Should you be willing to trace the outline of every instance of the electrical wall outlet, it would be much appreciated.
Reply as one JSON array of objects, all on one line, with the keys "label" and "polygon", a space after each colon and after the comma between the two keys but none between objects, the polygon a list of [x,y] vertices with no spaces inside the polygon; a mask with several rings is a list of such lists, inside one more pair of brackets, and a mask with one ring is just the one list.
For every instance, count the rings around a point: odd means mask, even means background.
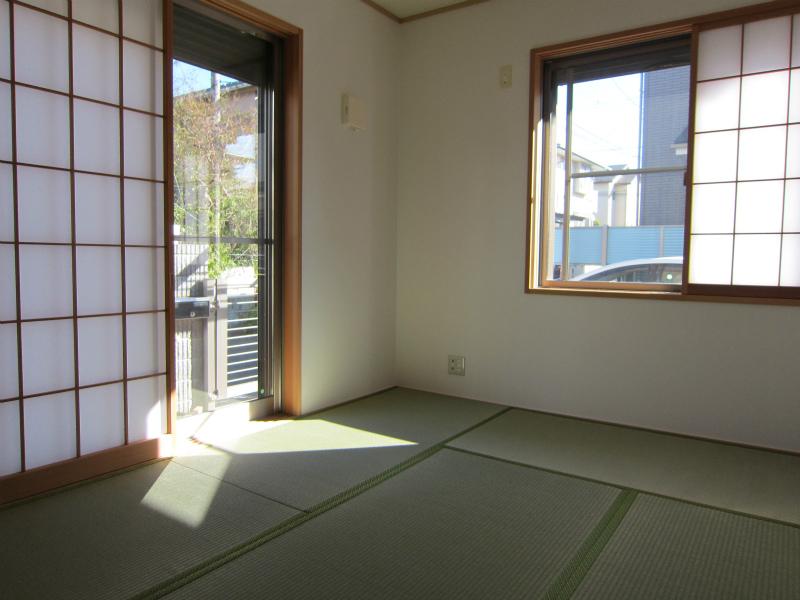
[{"label": "electrical wall outlet", "polygon": [[465,357],[456,355],[448,355],[448,374],[453,375],[465,376]]}]

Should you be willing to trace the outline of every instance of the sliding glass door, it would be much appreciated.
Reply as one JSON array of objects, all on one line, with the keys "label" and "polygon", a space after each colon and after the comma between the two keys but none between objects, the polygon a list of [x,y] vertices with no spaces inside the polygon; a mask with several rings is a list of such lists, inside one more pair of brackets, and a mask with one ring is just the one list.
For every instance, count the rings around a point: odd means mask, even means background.
[{"label": "sliding glass door", "polygon": [[275,48],[270,41],[191,6],[176,5],[174,15],[173,112],[174,160],[174,248],[176,408],[178,418],[204,414],[228,404],[274,397],[275,355],[274,305],[276,274],[274,267],[273,167],[274,61]]}]

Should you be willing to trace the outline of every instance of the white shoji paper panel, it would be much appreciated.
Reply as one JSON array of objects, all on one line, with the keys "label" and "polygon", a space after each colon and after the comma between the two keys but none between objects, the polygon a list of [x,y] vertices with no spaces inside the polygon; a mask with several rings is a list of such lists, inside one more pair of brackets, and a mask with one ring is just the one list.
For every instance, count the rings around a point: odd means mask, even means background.
[{"label": "white shoji paper panel", "polygon": [[736,233],[780,233],[782,226],[782,220],[784,193],[784,180],[739,183],[737,187],[736,218]]},{"label": "white shoji paper panel", "polygon": [[749,127],[782,124],[787,122],[787,116],[789,89],[789,71],[753,75],[742,78],[741,118],[740,127]]},{"label": "white shoji paper panel", "polygon": [[26,245],[20,247],[20,298],[22,318],[28,319],[71,316],[72,312],[72,264],[71,249],[67,246]]},{"label": "white shoji paper panel", "polygon": [[119,148],[120,144],[119,133],[119,109],[77,99],[74,103],[75,133],[75,169],[110,174],[119,174],[120,166]]},{"label": "white shoji paper panel", "polygon": [[76,25],[73,29],[73,44],[74,94],[118,104],[119,91],[118,68],[118,49],[119,43],[118,38],[89,28]]},{"label": "white shoji paper panel", "polygon": [[162,44],[162,5],[160,0],[123,0],[123,32],[124,36],[161,48]]},{"label": "white shoji paper panel", "polygon": [[77,20],[114,33],[118,32],[118,4],[117,0],[79,0],[73,3],[73,18]]},{"label": "white shoji paper panel", "polygon": [[128,315],[127,320],[127,341],[128,377],[136,377],[156,374],[165,370],[165,318],[163,312],[153,314],[144,314]]},{"label": "white shoji paper panel", "polygon": [[68,23],[62,19],[17,5],[14,11],[15,54],[16,80],[22,82],[64,92],[69,90],[68,39]]},{"label": "white shoji paper panel", "polygon": [[164,253],[163,249],[139,248],[126,248],[126,275],[127,311],[137,311],[164,309]]},{"label": "white shoji paper panel", "polygon": [[73,322],[67,318],[63,320],[22,323],[23,386],[24,394],[35,394],[65,389],[74,387]]},{"label": "white shoji paper panel", "polygon": [[740,80],[736,78],[698,83],[697,89],[695,130],[699,132],[737,128],[739,119],[739,108]]},{"label": "white shoji paper panel", "polygon": [[781,237],[778,233],[774,235],[739,235],[735,236],[733,271],[733,285],[741,285],[777,286],[779,282],[779,272]]},{"label": "white shoji paper panel", "polygon": [[76,194],[76,238],[78,243],[93,243],[116,244],[120,243],[120,207],[119,188],[120,184],[118,178],[83,174],[78,173],[75,180]]},{"label": "white shoji paper panel", "polygon": [[800,69],[794,69],[790,72],[789,81],[789,123],[797,123],[800,119]]},{"label": "white shoji paper panel", "polygon": [[129,441],[132,442],[156,438],[164,432],[165,421],[164,414],[166,403],[165,378],[161,376],[132,381],[128,385],[129,431]]},{"label": "white shoji paper panel", "polygon": [[19,406],[18,402],[9,402],[5,403],[0,403],[0,476],[6,475],[19,472],[21,468],[20,434],[19,417]]},{"label": "white shoji paper panel", "polygon": [[800,69],[791,70],[790,85],[789,116],[789,122],[796,122],[800,121]]},{"label": "white shoji paper panel", "polygon": [[21,242],[40,242],[69,243],[71,239],[71,190],[70,177],[67,172],[41,168],[18,167],[19,233]]},{"label": "white shoji paper panel", "polygon": [[786,177],[800,177],[800,125],[790,125],[788,129],[788,138],[786,152]]},{"label": "white shoji paper panel", "polygon": [[124,95],[124,105],[128,107],[163,114],[163,53],[125,40],[123,47]]},{"label": "white shoji paper panel", "polygon": [[[16,88],[17,129],[17,154],[20,162],[68,168],[70,163],[69,156],[70,133],[69,128],[69,103],[66,97],[51,93],[20,87]],[[47,139],[47,143],[41,142]]]},{"label": "white shoji paper panel", "polygon": [[0,241],[14,241],[14,218],[13,195],[13,177],[11,165],[0,163]]},{"label": "white shoji paper panel", "polygon": [[74,391],[59,394],[30,398],[24,401],[25,425],[26,467],[33,468],[76,457],[75,408]]},{"label": "white shoji paper panel", "polygon": [[691,235],[690,278],[691,283],[710,284],[731,284],[731,268],[733,244],[733,235]]},{"label": "white shoji paper panel", "polygon": [[11,106],[10,85],[5,83],[0,82],[0,160],[5,160],[10,161],[12,158],[12,141],[11,128],[12,121]]},{"label": "white shoji paper panel", "polygon": [[164,184],[127,179],[124,184],[125,188],[125,233],[126,243],[136,245],[164,245],[164,227],[163,222],[164,212]]},{"label": "white shoji paper panel", "polygon": [[19,392],[18,387],[18,360],[17,337],[17,329],[16,324],[5,324],[0,326],[0,400],[17,397]]},{"label": "white shoji paper panel", "polygon": [[81,390],[80,399],[81,453],[86,454],[119,446],[124,443],[124,411],[123,388],[122,384],[103,386]]},{"label": "white shoji paper panel", "polygon": [[786,150],[786,126],[740,130],[739,135],[739,159],[738,180],[742,181],[749,180],[784,178],[784,173]]},{"label": "white shoji paper panel", "polygon": [[695,136],[694,157],[694,183],[735,181],[736,177],[737,155],[737,139],[738,135],[737,131],[700,134]]},{"label": "white shoji paper panel", "polygon": [[[694,183],[736,181],[735,236],[714,234],[730,233],[731,213],[730,186],[697,185],[693,186],[690,277],[690,283],[727,284],[761,286],[795,285],[793,276],[784,269],[784,257],[791,263],[796,255],[783,256],[783,251],[794,252],[793,241],[786,242],[782,234],[800,228],[800,183],[783,179],[800,177],[800,125],[783,125],[800,119],[800,70],[788,71],[791,66],[800,66],[800,15],[754,21],[743,25],[701,32],[699,40],[696,131],[740,127],[738,132],[695,134]],[[737,125],[732,105],[736,98],[736,85],[740,85],[741,106]],[[734,150],[739,156],[732,174],[730,156]],[[719,77],[738,77],[730,80],[706,82],[702,80]],[[737,32],[744,38],[741,52],[736,40]],[[743,64],[740,74],[735,62],[741,57]],[[797,28],[792,34],[792,18]]]},{"label": "white shoji paper panel", "polygon": [[3,283],[0,287],[0,321],[8,321],[16,319],[16,281],[13,275],[16,271],[15,266],[15,251],[13,245],[0,244],[0,272],[5,274]]},{"label": "white shoji paper panel", "polygon": [[781,270],[781,279],[780,284],[783,286],[800,286],[800,235],[795,234],[784,235],[782,241]]},{"label": "white shoji paper panel", "polygon": [[[28,4],[59,14],[66,17],[68,13],[68,0],[25,0],[27,4]],[[76,0],[79,2],[82,0]]]},{"label": "white shoji paper panel", "polygon": [[79,382],[81,386],[119,380],[123,375],[122,340],[122,317],[98,317],[96,318],[82,318],[78,320],[79,357]]},{"label": "white shoji paper panel", "polygon": [[702,80],[733,76],[740,74],[741,42],[742,33],[741,26],[737,26],[722,28],[702,32],[699,37],[698,66],[698,80]]},{"label": "white shoji paper panel", "polygon": [[[17,80],[52,89],[68,92],[69,64],[72,59],[75,95],[110,102],[123,102],[119,96],[119,41],[114,37],[78,24],[72,25],[74,56],[68,56],[67,21],[15,5]],[[25,400],[28,467],[32,468],[75,456],[75,394],[53,392],[74,386],[73,320],[64,319],[22,323],[22,364],[27,394],[47,394]],[[21,163],[70,169],[69,100],[61,95],[17,87],[17,158]],[[20,252],[23,318],[67,317],[72,313],[72,251],[68,246],[23,245]],[[68,176],[58,172],[20,167],[20,239],[50,244],[71,242]],[[75,173],[76,242],[87,244],[120,244],[120,180]],[[119,174],[119,114],[116,109],[75,99],[75,169]],[[120,248],[80,247],[76,249],[78,308],[81,315],[121,311],[121,252]],[[78,323],[80,381],[89,384],[122,377],[122,317],[80,318]],[[81,416],[83,453],[102,450],[124,443],[122,385],[83,389]],[[136,108],[161,112],[162,53],[127,42],[126,101]],[[128,131],[129,175],[163,179],[162,120],[135,114],[126,117]],[[130,185],[130,223],[123,224],[133,243],[163,243],[163,189],[159,186]],[[133,368],[143,375],[164,371],[166,349],[164,314],[128,317],[141,328],[132,336]],[[131,413],[137,420],[137,436],[150,437],[160,434],[165,420],[164,377],[134,384],[141,394]],[[157,0],[125,0],[125,36],[161,46],[161,2]],[[163,307],[163,288],[153,296],[153,277],[163,278],[163,250],[132,251],[130,273],[142,282],[131,297],[134,305],[157,299]],[[118,28],[117,0],[77,0],[71,4],[75,20],[113,32]],[[8,466],[0,460],[0,472],[19,470],[19,404],[15,401],[0,406],[0,450],[17,462]],[[0,398],[16,395],[16,325],[6,324],[0,331]],[[11,94],[9,85],[0,83],[0,160],[11,160]],[[0,235],[13,239],[10,167],[0,167]],[[8,39],[8,1],[0,0],[0,77],[10,75]],[[0,318],[16,319],[14,277],[0,291]],[[27,0],[32,4],[67,16],[69,3],[65,0]],[[14,262],[14,246],[0,246],[0,268],[11,274]],[[17,429],[16,437],[6,433],[6,412]],[[143,406],[154,399],[158,406],[153,412]],[[7,450],[3,442],[14,443],[14,450]]]},{"label": "white shoji paper panel", "polygon": [[790,180],[786,182],[784,205],[783,232],[787,232],[800,233],[800,180]]},{"label": "white shoji paper panel", "polygon": [[78,247],[77,252],[77,284],[78,314],[83,315],[116,313],[121,311],[122,306],[121,297],[121,257],[119,248],[103,247]]},{"label": "white shoji paper panel", "polygon": [[743,73],[750,73],[788,68],[790,61],[790,38],[791,16],[787,16],[778,18],[756,21],[745,24],[744,29]]},{"label": "white shoji paper panel", "polygon": [[0,4],[0,78],[10,79],[10,46],[9,13],[9,4],[7,0],[3,0]]},{"label": "white shoji paper panel", "polygon": [[161,180],[163,176],[163,118],[124,110],[125,173],[127,176]]},{"label": "white shoji paper panel", "polygon": [[734,228],[735,205],[736,195],[736,183],[723,183],[719,184],[706,184],[694,186],[692,200],[692,232],[705,234],[712,233],[732,233]]}]

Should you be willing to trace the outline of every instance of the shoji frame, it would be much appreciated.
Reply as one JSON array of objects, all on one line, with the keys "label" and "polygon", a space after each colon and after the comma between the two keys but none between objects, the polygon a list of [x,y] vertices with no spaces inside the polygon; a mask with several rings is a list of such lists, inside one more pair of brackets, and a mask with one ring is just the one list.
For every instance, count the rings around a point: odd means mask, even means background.
[{"label": "shoji frame", "polygon": [[[704,30],[746,23],[752,21],[800,13],[800,0],[773,0],[773,1],[632,30],[539,48],[531,50],[530,71],[530,93],[528,143],[528,174],[524,288],[525,293],[688,301],[800,305],[800,288],[756,286],[689,284],[689,249],[691,225],[694,144],[694,128],[697,80],[697,42],[699,33]],[[692,58],[689,115],[689,138],[688,142],[683,284],[678,291],[663,291],[657,286],[629,284],[604,284],[600,282],[546,282],[545,266],[542,260],[543,249],[547,242],[547,231],[543,224],[543,178],[548,166],[542,164],[545,121],[543,117],[543,68],[546,60],[688,34],[692,35]]]},{"label": "shoji frame", "polygon": [[[792,44],[795,19],[790,18],[800,12],[800,2],[790,2],[776,2],[760,5],[761,11],[734,11],[720,18],[696,24],[693,29],[693,63],[691,87],[689,157],[691,163],[687,172],[687,204],[685,230],[683,292],[689,295],[727,296],[745,301],[754,297],[790,302],[800,302],[800,287],[775,285],[769,286],[726,284],[690,283],[689,278],[691,238],[713,234],[698,234],[692,232],[692,200],[696,183],[693,176],[694,164],[694,145],[697,134],[720,133],[714,129],[697,132],[695,126],[698,79],[697,59],[699,36],[701,32],[737,25],[742,25],[740,67],[744,57],[744,26],[749,23],[777,17],[790,17],[789,48],[789,67],[769,71],[748,73],[742,71],[739,75],[704,81],[742,80],[746,77],[769,73],[786,72],[789,79],[793,70],[800,68],[791,64]],[[787,119],[785,124],[746,127],[738,126],[734,129],[720,131],[736,131],[739,136],[743,130],[762,129],[784,125],[787,129],[785,151],[788,147],[789,128],[794,124],[789,117],[790,101],[787,97]],[[735,181],[722,183],[732,183],[738,187],[743,182],[748,184],[752,180],[738,180],[738,168],[741,145],[737,141],[737,176]],[[783,253],[782,240],[787,233],[780,231],[781,247],[779,251],[778,276],[780,282],[781,276],[780,262]],[[734,224],[733,237],[734,248],[738,236],[761,235],[757,232],[737,233]],[[785,183],[792,179],[787,175],[788,164],[781,180]],[[739,91],[739,109],[741,114],[743,90]],[[731,259],[731,271],[733,272],[735,257],[732,248]],[[770,179],[753,181],[779,181]],[[785,204],[785,195],[781,198]]]},{"label": "shoji frame", "polygon": [[[116,34],[73,19],[71,0],[66,17],[18,0],[9,0],[9,12],[14,4],[68,21],[69,91],[65,93],[18,82],[15,78],[13,17],[10,21],[10,79],[1,81],[10,85],[11,103],[12,161],[3,161],[13,168],[39,165],[26,165],[17,161],[16,146],[15,88],[19,86],[59,94],[69,99],[70,136],[70,168],[44,167],[68,172],[70,180],[71,243],[43,244],[69,246],[72,252],[72,316],[33,320],[72,320],[73,330],[74,388],[24,396],[21,324],[19,231],[17,177],[13,177],[14,238],[17,318],[3,324],[17,324],[18,397],[0,401],[19,401],[20,419],[21,472],[0,478],[0,504],[12,501],[137,464],[171,455],[175,416],[173,235],[172,74],[172,0],[163,0],[163,47],[159,48],[124,36],[122,0],[118,0],[118,30]],[[119,109],[120,129],[120,172],[118,176],[120,183],[120,238],[121,270],[122,312],[79,316],[83,318],[98,316],[122,318],[123,379],[82,386],[79,379],[78,328],[76,271],[75,174],[110,176],[106,173],[75,170],[74,103],[76,99]],[[282,258],[281,262],[283,354],[281,368],[281,403],[284,414],[300,415],[301,178],[302,163],[302,30],[237,0],[200,0],[206,5],[246,21],[283,39],[283,119],[275,134],[282,151],[282,160],[277,169],[282,183],[275,199],[279,201],[283,225]],[[163,180],[128,177],[163,184],[164,310],[126,312],[124,189],[124,110],[131,110],[163,119]],[[114,384],[141,379],[166,376],[166,434],[158,438],[132,443],[128,440],[127,392],[124,401],[125,445],[81,456],[79,390]],[[75,391],[76,444],[77,458],[26,470],[24,456],[24,399]],[[72,23],[118,37],[119,98],[117,104],[74,95]],[[123,106],[123,42],[140,44],[163,53],[163,115]],[[164,313],[166,371],[141,377],[128,377],[126,356],[127,314]],[[126,246],[162,248],[161,246]]]}]

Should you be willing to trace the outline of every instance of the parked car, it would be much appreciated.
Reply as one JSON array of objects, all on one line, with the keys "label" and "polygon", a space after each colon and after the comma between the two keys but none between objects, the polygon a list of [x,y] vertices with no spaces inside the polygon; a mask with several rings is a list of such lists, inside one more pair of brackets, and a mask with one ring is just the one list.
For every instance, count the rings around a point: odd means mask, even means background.
[{"label": "parked car", "polygon": [[672,256],[647,259],[637,259],[613,263],[572,278],[571,281],[593,281],[616,282],[645,283],[682,284],[683,256]]}]

